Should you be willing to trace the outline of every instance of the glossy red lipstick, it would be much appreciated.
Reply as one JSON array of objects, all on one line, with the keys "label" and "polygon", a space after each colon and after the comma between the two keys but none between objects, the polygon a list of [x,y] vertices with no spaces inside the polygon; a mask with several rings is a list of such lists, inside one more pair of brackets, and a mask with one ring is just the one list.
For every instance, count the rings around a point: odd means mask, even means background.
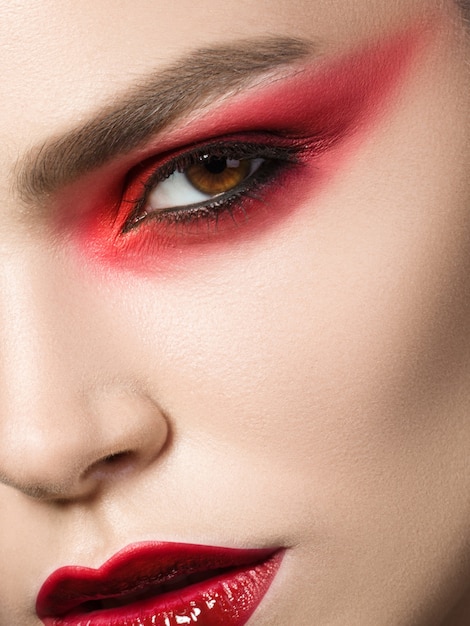
[{"label": "glossy red lipstick", "polygon": [[197,545],[152,542],[132,545],[117,554],[97,569],[75,566],[63,567],[53,573],[44,583],[38,595],[36,606],[37,615],[46,626],[170,626],[197,624],[201,626],[242,626],[257,608],[279,569],[283,553],[280,549],[234,549]]}]

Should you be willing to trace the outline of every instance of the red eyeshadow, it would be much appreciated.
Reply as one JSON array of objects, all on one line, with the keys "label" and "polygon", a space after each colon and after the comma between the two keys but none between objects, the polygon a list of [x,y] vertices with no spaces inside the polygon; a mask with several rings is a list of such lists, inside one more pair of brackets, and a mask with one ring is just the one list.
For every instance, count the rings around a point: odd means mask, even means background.
[{"label": "red eyeshadow", "polygon": [[303,143],[306,147],[300,164],[290,166],[263,191],[263,203],[248,199],[239,220],[235,214],[220,216],[217,226],[206,231],[179,228],[149,219],[131,231],[123,233],[122,227],[132,210],[130,203],[123,203],[116,216],[116,203],[120,193],[111,191],[96,211],[92,210],[77,229],[80,248],[88,258],[115,268],[141,272],[170,269],[194,256],[218,251],[235,240],[254,237],[276,225],[310,200],[314,211],[314,193],[340,171],[344,159],[350,158],[359,143],[347,140],[368,130],[376,117],[393,96],[393,91],[423,42],[424,30],[422,26],[396,34],[387,41],[377,43],[332,60],[318,61],[297,68],[290,75],[273,79],[272,84],[249,88],[244,94],[234,95],[204,111],[179,128],[153,140],[137,158],[135,163],[152,158],[152,162],[158,162],[159,155],[191,151],[193,146],[228,137],[242,141],[251,137],[276,137],[277,141]]}]

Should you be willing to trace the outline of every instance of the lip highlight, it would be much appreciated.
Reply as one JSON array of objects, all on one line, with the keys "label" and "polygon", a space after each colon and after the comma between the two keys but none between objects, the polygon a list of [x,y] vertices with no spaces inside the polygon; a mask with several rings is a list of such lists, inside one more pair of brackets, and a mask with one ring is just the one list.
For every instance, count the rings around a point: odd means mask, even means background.
[{"label": "lip highlight", "polygon": [[185,624],[197,624],[201,626],[243,626],[257,608],[272,582],[281,564],[283,551],[279,549],[237,549],[189,544],[146,542],[129,546],[115,555],[98,569],[75,566],[66,566],[53,572],[40,588],[35,610],[45,626],[175,626]]}]

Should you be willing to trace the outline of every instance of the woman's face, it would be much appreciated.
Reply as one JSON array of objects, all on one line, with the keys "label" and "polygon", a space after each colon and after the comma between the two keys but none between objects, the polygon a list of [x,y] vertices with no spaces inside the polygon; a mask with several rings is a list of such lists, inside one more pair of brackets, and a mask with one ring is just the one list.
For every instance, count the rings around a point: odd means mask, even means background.
[{"label": "woman's face", "polygon": [[[247,613],[253,625],[394,626],[463,625],[470,563],[470,218],[469,44],[458,10],[450,0],[329,0],[325,2],[294,0],[83,2],[41,1],[1,3],[0,208],[0,624],[40,624],[34,603],[49,574],[65,566],[98,568],[125,547],[131,556],[163,542],[244,549],[269,548],[278,570],[265,596],[256,588]],[[181,617],[170,610],[152,623],[148,614],[127,624],[243,624],[242,599],[235,597],[226,617]],[[104,605],[72,624],[114,624]]]}]

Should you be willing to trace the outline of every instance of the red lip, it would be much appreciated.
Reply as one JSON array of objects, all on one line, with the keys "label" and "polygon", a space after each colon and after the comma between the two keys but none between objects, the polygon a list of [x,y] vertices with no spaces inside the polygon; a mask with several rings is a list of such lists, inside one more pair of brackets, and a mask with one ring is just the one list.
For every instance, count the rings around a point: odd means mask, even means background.
[{"label": "red lip", "polygon": [[45,581],[38,595],[36,606],[37,615],[46,626],[173,626],[185,624],[203,626],[243,626],[260,603],[272,582],[281,563],[283,552],[278,549],[251,549],[245,550],[186,544],[153,542],[132,545],[117,554],[97,569],[69,565],[57,570]]}]

